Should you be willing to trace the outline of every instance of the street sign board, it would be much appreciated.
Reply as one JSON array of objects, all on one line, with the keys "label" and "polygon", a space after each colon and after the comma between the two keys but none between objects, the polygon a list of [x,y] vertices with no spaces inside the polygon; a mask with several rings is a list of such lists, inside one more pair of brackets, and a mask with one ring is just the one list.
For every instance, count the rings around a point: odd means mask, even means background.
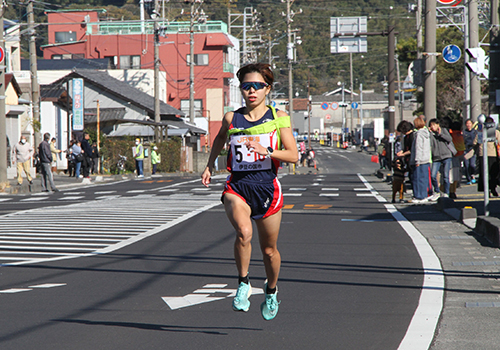
[{"label": "street sign board", "polygon": [[352,102],[351,105],[352,110],[353,109],[357,109],[358,107],[358,103],[356,102]]},{"label": "street sign board", "polygon": [[331,105],[331,109],[333,110],[337,110],[339,106],[340,105],[336,102],[332,102]]},{"label": "street sign board", "polygon": [[452,44],[445,47],[442,52],[442,56],[445,62],[450,63],[455,63],[460,59],[461,55],[461,51],[459,47],[455,45]]},{"label": "street sign board", "polygon": [[321,107],[323,110],[327,110],[329,108],[329,104],[327,102],[323,102],[321,106]]},{"label": "street sign board", "polygon": [[331,115],[330,114],[326,114],[325,117],[326,120],[330,120],[331,119]]},{"label": "street sign board", "polygon": [[[331,17],[330,20],[331,53],[356,53],[367,52],[367,36],[360,36],[359,33],[367,33],[367,16],[361,16],[359,17]],[[339,33],[342,36],[338,36]]]},{"label": "street sign board", "polygon": [[4,63],[3,62],[5,58],[5,52],[3,48],[3,47],[0,46],[0,63]]}]

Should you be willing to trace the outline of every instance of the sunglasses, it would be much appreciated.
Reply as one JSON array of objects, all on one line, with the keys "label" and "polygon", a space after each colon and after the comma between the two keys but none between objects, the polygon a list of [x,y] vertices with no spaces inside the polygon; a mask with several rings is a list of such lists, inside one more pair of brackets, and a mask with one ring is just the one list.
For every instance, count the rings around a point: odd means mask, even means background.
[{"label": "sunglasses", "polygon": [[270,85],[264,82],[244,82],[240,84],[241,89],[242,89],[246,91],[250,90],[250,88],[253,88],[255,90],[260,90]]}]

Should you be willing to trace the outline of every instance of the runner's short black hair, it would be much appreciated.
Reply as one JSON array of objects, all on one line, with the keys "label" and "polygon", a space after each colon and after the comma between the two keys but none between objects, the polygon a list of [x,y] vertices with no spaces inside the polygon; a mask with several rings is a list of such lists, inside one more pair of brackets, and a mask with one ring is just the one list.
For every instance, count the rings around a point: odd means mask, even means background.
[{"label": "runner's short black hair", "polygon": [[241,84],[246,74],[253,73],[257,73],[261,74],[265,82],[272,88],[274,81],[274,75],[270,68],[270,65],[265,63],[252,63],[244,66],[239,69],[236,74]]}]

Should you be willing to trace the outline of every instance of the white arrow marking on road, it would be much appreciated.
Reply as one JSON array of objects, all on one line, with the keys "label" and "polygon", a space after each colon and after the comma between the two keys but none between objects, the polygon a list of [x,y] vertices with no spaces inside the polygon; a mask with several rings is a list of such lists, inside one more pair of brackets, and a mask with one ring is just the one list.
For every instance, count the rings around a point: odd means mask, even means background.
[{"label": "white arrow marking on road", "polygon": [[[173,310],[187,307],[192,306],[199,304],[220,300],[230,297],[235,297],[237,289],[224,289],[228,284],[206,284],[202,289],[198,289],[193,292],[193,294],[189,294],[182,297],[162,297],[165,303]],[[263,289],[259,288],[252,288],[252,294],[264,294]],[[210,297],[210,295],[215,293],[224,293],[229,295],[223,297]]]}]

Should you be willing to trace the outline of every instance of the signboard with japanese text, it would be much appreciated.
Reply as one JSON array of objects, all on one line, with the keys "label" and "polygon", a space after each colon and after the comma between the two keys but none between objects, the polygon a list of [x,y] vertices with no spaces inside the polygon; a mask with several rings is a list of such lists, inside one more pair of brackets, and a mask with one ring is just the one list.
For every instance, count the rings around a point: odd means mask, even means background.
[{"label": "signboard with japanese text", "polygon": [[83,79],[77,78],[72,80],[73,116],[73,130],[78,131],[84,131],[84,95],[83,97],[84,89],[84,84]]}]

